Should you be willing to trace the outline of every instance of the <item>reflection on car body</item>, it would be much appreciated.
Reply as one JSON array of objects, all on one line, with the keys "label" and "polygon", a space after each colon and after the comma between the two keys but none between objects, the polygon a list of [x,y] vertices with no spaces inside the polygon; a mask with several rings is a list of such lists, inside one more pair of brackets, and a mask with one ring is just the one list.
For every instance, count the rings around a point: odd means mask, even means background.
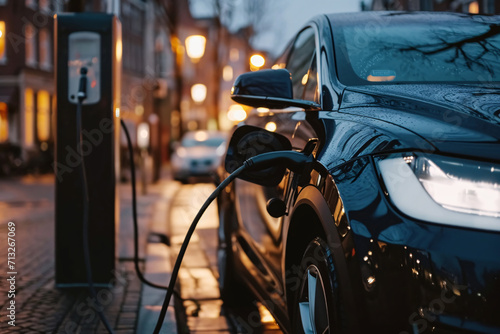
[{"label": "reflection on car body", "polygon": [[[291,73],[291,92],[286,92],[288,78],[272,70],[251,73],[236,80],[233,99],[257,107],[268,107],[270,111],[254,113],[242,124],[263,128],[272,121],[276,132],[287,137],[295,151],[307,150],[316,161],[302,173],[287,171],[276,188],[236,179],[230,191],[219,196],[220,231],[218,256],[221,292],[227,303],[235,303],[246,290],[266,304],[284,331],[296,333],[369,332],[382,333],[500,333],[500,127],[500,17],[444,13],[396,13],[372,12],[318,16],[299,32],[277,64]],[[279,200],[287,206],[280,218],[269,216],[268,199]],[[258,91],[251,85],[264,82]]]}]

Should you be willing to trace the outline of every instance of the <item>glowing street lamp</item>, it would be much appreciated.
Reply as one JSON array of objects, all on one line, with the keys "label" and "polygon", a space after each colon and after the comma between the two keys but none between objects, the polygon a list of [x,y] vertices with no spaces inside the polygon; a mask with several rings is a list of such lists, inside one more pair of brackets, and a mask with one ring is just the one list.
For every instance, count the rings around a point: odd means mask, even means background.
[{"label": "glowing street lamp", "polygon": [[259,70],[265,63],[265,59],[262,55],[256,54],[255,54],[250,57],[250,69],[253,71]]},{"label": "glowing street lamp", "polygon": [[274,122],[268,122],[267,124],[266,122],[265,128],[266,130],[271,132],[275,132],[277,128],[277,124]]},{"label": "glowing street lamp", "polygon": [[145,122],[143,122],[138,125],[137,132],[137,144],[139,148],[143,149],[147,149],[149,145],[150,141],[150,131],[149,124]]},{"label": "glowing street lamp", "polygon": [[206,42],[206,38],[204,36],[200,35],[192,35],[188,37],[187,37],[185,41],[187,55],[190,58],[195,62],[199,60],[204,54]]},{"label": "glowing street lamp", "polygon": [[201,103],[206,99],[207,93],[207,87],[203,84],[196,84],[191,87],[191,96],[194,102]]},{"label": "glowing street lamp", "polygon": [[247,114],[241,105],[238,105],[235,104],[231,105],[228,111],[227,116],[230,121],[236,122],[240,122],[246,119],[247,118]]}]

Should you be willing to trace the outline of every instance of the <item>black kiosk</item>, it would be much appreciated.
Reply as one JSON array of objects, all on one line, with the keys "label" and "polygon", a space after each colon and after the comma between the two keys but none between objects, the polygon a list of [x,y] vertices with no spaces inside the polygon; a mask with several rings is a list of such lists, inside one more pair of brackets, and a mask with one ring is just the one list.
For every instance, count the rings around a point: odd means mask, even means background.
[{"label": "black kiosk", "polygon": [[[80,153],[85,160],[88,195],[88,231],[92,280],[96,286],[109,286],[113,279],[115,267],[119,218],[119,204],[116,187],[119,174],[119,118],[121,61],[122,51],[120,22],[114,15],[99,13],[70,13],[55,15],[55,39],[57,104],[55,116],[56,136],[56,143],[54,169],[55,175],[55,230],[56,286],[63,287],[88,286],[84,259],[83,230],[83,201]],[[82,150],[76,136],[77,127],[76,114],[81,73],[86,73],[86,97],[81,104],[82,120]]]}]

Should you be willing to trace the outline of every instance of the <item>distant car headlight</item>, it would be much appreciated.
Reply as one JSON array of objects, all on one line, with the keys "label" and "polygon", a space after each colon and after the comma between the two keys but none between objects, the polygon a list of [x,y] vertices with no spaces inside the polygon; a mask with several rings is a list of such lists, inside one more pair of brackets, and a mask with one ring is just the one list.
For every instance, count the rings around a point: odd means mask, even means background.
[{"label": "distant car headlight", "polygon": [[422,153],[413,153],[409,154],[396,154],[385,157],[378,157],[376,161],[390,200],[402,213],[417,219],[432,222],[467,227],[500,231],[500,166],[496,164]]}]

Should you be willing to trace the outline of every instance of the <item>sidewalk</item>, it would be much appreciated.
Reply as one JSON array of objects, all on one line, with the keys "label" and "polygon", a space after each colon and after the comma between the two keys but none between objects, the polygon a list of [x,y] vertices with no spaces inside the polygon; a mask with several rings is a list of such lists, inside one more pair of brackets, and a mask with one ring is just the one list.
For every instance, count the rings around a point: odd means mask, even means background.
[{"label": "sidewalk", "polygon": [[[179,281],[181,296],[186,299],[183,303],[186,315],[186,322],[190,333],[215,333],[226,334],[230,332],[230,326],[225,317],[221,315],[222,301],[220,297],[217,278],[217,239],[218,217],[217,208],[215,202],[210,205],[198,224],[192,238],[179,273]],[[187,231],[199,209],[215,188],[212,184],[191,184],[182,186],[175,197],[169,217],[172,240],[172,250],[177,254],[181,246]]]},{"label": "sidewalk", "polygon": [[[86,289],[55,289],[54,272],[54,176],[25,177],[18,179],[0,179],[0,238],[7,239],[7,223],[12,220],[16,226],[16,260],[15,327],[8,325],[7,308],[10,300],[7,296],[10,287],[7,283],[7,243],[2,241],[0,247],[0,333],[106,333],[98,318],[96,310],[99,306],[89,297]],[[131,195],[131,186],[127,185],[119,185],[120,203],[120,225],[119,246],[116,276],[116,283],[112,288],[99,290],[98,295],[104,308],[104,312],[116,333],[151,333],[155,325],[163,300],[164,292],[145,286],[138,279],[133,268],[133,255]],[[138,195],[138,208],[140,239],[140,254],[146,277],[155,283],[164,285],[168,284],[170,268],[170,257],[169,248],[163,243],[147,242],[148,230],[166,234],[167,230],[167,209],[178,184],[163,180],[157,185],[149,186],[147,195]],[[174,310],[170,308],[161,333],[177,333]]]},{"label": "sidewalk", "polygon": [[[155,199],[152,205],[152,213],[144,220],[149,220],[148,229],[150,233],[169,236],[168,214],[172,200],[180,184],[166,181],[164,177],[157,185],[151,186],[148,190],[148,194],[154,194]],[[154,283],[162,285],[167,285],[170,279],[170,275],[172,267],[170,247],[154,241],[159,238],[150,237],[149,241],[144,239],[143,244],[146,253],[145,278]],[[138,315],[137,333],[152,333],[156,324],[166,292],[143,284],[140,309]],[[177,333],[177,327],[174,308],[172,299],[161,333],[173,334]]]}]

